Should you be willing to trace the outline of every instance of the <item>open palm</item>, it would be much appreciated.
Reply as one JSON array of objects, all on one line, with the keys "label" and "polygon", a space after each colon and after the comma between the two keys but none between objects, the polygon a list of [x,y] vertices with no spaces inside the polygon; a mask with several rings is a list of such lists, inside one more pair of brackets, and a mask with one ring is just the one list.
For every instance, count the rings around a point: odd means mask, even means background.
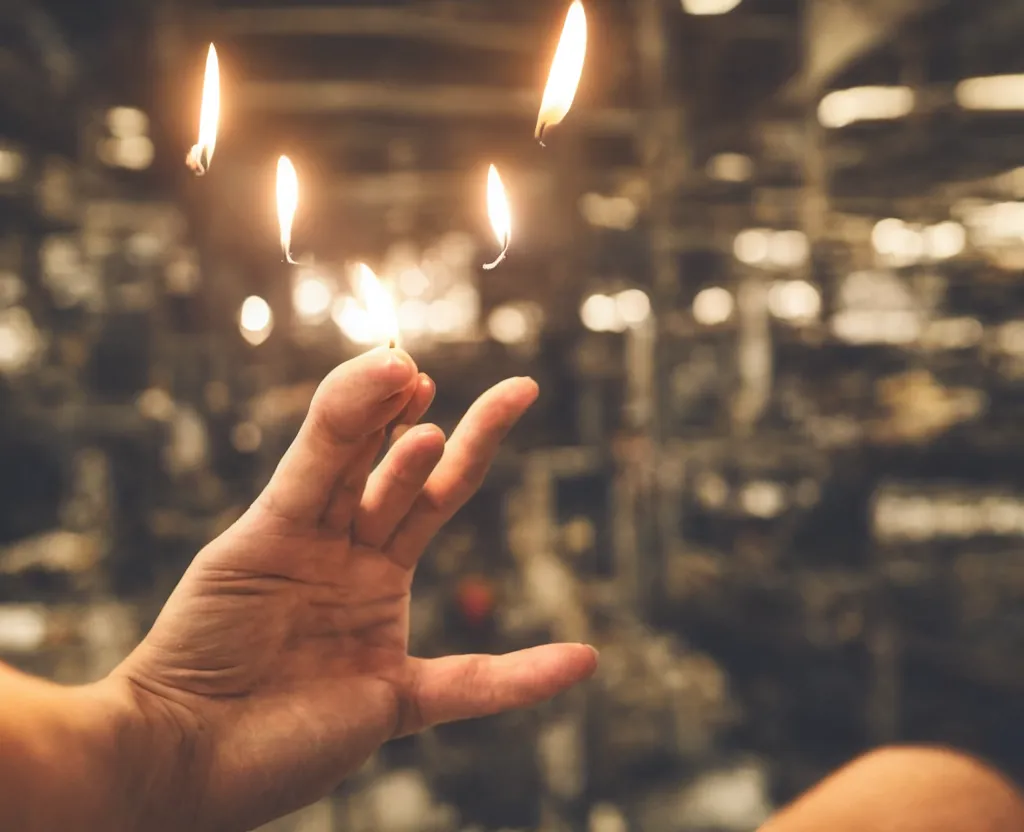
[{"label": "open palm", "polygon": [[[434,425],[414,426],[432,402],[433,386],[403,351],[378,350],[342,365],[320,386],[303,427],[266,489],[243,518],[196,557],[147,638],[118,671],[184,735],[195,765],[178,806],[166,809],[169,828],[245,830],[313,801],[333,789],[387,740],[436,724],[538,703],[592,674],[596,662],[594,651],[582,645],[553,645],[503,657],[467,656],[425,661],[407,655],[409,596],[415,565],[432,536],[478,489],[503,437],[536,398],[537,386],[528,379],[511,379],[490,390],[473,406],[448,442]],[[390,425],[401,435],[376,470],[372,468]]]}]

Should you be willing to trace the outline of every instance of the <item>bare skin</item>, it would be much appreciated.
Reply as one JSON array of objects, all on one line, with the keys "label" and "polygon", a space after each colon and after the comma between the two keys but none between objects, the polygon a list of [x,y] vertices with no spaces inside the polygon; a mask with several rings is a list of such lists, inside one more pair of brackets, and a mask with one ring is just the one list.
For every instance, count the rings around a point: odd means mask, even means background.
[{"label": "bare skin", "polygon": [[891,747],[868,753],[824,780],[770,820],[759,832],[967,832],[1021,832],[1024,828],[1024,797],[1006,778],[978,760],[947,749],[920,747]]},{"label": "bare skin", "polygon": [[[409,592],[413,571],[428,541],[478,488],[501,440],[538,395],[535,383],[524,378],[504,382],[481,397],[447,443],[438,428],[416,425],[429,406],[434,387],[401,351],[370,353],[339,368],[320,386],[302,430],[264,493],[245,516],[197,556],[149,635],[115,673],[98,684],[69,689],[0,668],[0,829],[27,832],[241,832],[298,808],[331,791],[387,740],[437,724],[536,704],[591,676],[597,666],[594,650],[582,645],[551,645],[504,657],[466,656],[426,661],[408,656]],[[1009,782],[977,760],[940,749],[899,748],[874,751],[831,776],[769,821],[761,832],[1014,832],[1024,829],[1024,800]],[[400,436],[375,472],[370,468],[390,424]]]},{"label": "bare skin", "polygon": [[[589,677],[596,668],[596,651],[584,645],[550,645],[507,656],[462,656],[426,661],[407,655],[410,590],[415,567],[428,542],[479,487],[502,439],[537,397],[537,386],[529,379],[511,379],[483,394],[448,441],[437,427],[416,424],[433,398],[433,386],[403,351],[379,349],[339,366],[320,386],[301,431],[262,495],[237,523],[197,555],[148,636],[114,674],[98,686],[76,691],[79,701],[118,703],[118,717],[106,717],[120,739],[108,757],[138,798],[118,797],[114,808],[89,792],[95,818],[78,813],[72,829],[247,830],[301,807],[329,793],[386,741],[437,724],[537,704]],[[58,828],[63,809],[36,804],[18,814],[19,802],[32,801],[32,754],[41,754],[33,737],[9,728],[9,747],[28,749],[25,765],[7,765],[15,786],[0,787],[0,828],[8,828],[4,812],[25,832]],[[376,470],[371,470],[388,427],[398,422],[406,427]],[[74,783],[76,769],[60,772]],[[6,737],[0,717],[0,748]]]}]

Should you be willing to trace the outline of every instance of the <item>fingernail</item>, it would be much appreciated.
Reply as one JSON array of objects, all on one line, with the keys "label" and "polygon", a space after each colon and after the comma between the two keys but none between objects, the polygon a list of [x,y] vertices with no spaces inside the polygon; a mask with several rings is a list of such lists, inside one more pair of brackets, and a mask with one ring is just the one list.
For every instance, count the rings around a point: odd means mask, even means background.
[{"label": "fingernail", "polygon": [[599,659],[600,655],[599,651],[594,647],[591,645],[585,645],[593,652],[595,659]]}]

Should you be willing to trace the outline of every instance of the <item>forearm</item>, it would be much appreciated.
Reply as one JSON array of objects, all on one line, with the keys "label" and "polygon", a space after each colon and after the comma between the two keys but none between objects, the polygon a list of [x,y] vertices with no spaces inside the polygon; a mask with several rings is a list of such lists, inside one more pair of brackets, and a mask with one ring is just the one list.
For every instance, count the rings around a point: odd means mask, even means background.
[{"label": "forearm", "polygon": [[160,782],[168,780],[168,762],[151,747],[150,719],[136,706],[130,689],[115,682],[72,688],[29,677],[0,665],[0,829],[24,832],[51,832],[58,829],[70,832],[129,832],[142,828]]},{"label": "forearm", "polygon": [[861,757],[822,782],[781,812],[763,827],[760,832],[908,832],[1019,832],[1024,829],[1024,799],[1004,777],[973,758],[951,751],[935,748],[906,747],[881,749]]}]

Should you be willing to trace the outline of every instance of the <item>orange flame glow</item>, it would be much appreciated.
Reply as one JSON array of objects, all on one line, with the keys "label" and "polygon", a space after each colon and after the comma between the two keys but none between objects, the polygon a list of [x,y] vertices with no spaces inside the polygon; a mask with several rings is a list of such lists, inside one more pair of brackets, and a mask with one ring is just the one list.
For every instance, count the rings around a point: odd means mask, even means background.
[{"label": "orange flame glow", "polygon": [[502,247],[499,255],[494,261],[482,267],[487,270],[493,269],[505,259],[510,244],[511,228],[511,213],[505,189],[496,167],[492,164],[489,168],[488,174],[487,201],[489,218],[498,243]]},{"label": "orange flame glow", "polygon": [[535,136],[542,145],[545,132],[549,127],[559,125],[571,108],[582,75],[587,45],[587,22],[582,2],[575,0],[569,9],[544,92],[536,126]]},{"label": "orange flame glow", "polygon": [[212,43],[209,49],[206,66],[200,115],[198,142],[191,149],[186,159],[186,165],[199,176],[207,172],[212,161],[216,143],[220,111],[220,87],[218,55]]},{"label": "orange flame glow", "polygon": [[333,318],[340,330],[353,342],[361,344],[387,343],[393,348],[398,344],[400,333],[399,321],[392,296],[370,267],[364,264],[358,264],[355,269],[354,280],[357,298],[349,296],[339,299],[334,309]]},{"label": "orange flame glow", "polygon": [[283,256],[288,263],[296,264],[291,253],[292,228],[298,205],[299,189],[297,175],[293,164],[287,156],[281,156],[278,161],[276,190],[277,196],[277,206],[280,231],[280,240]]}]

